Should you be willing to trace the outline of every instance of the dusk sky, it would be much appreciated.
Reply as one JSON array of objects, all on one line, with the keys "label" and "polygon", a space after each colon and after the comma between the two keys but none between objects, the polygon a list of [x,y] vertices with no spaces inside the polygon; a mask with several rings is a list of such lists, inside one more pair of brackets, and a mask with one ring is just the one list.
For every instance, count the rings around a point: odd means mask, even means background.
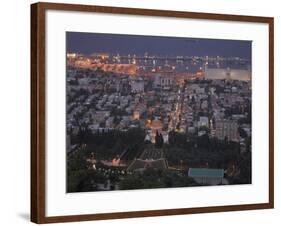
[{"label": "dusk sky", "polygon": [[111,34],[93,33],[71,32],[66,32],[66,38],[67,52],[73,52],[85,54],[89,54],[101,52],[113,53],[114,54],[119,53],[120,55],[125,54],[131,54],[142,55],[146,52],[150,55],[163,55],[174,56],[178,55],[189,56],[207,56],[238,57],[250,59],[251,57],[251,41],[230,40],[208,39],[183,38],[171,37],[150,36],[130,35],[121,35]]}]

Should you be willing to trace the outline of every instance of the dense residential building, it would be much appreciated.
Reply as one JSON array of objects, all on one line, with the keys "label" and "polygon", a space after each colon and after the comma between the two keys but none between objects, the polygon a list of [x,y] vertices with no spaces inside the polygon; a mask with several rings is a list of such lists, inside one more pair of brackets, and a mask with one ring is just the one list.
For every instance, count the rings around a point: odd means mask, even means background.
[{"label": "dense residential building", "polygon": [[238,141],[238,125],[236,121],[232,120],[221,120],[216,122],[216,130],[215,135],[218,139],[222,140],[226,139],[227,140],[234,141]]},{"label": "dense residential building", "polygon": [[[89,170],[94,170],[97,175],[97,182],[93,181],[95,190],[118,190],[126,178],[136,177],[141,178],[145,172],[154,169],[157,175],[167,175],[162,181],[158,178],[151,183],[167,183],[171,186],[184,185],[215,185],[231,183],[239,183],[226,177],[224,173],[226,169],[235,169],[233,174],[238,181],[241,172],[236,159],[231,159],[224,162],[223,150],[234,150],[246,156],[251,146],[251,81],[243,59],[233,60],[230,64],[239,64],[238,68],[228,68],[229,59],[219,58],[221,69],[217,65],[218,58],[192,57],[175,57],[151,56],[146,53],[143,57],[132,54],[125,55],[104,53],[89,55],[71,53],[67,55],[67,75],[66,84],[67,95],[66,114],[67,152],[68,156],[83,154],[80,150],[85,150],[87,163],[91,163]],[[248,174],[247,183],[252,179]],[[72,180],[77,179],[74,172]],[[207,63],[214,68],[206,67]],[[89,158],[91,151],[95,153]]]},{"label": "dense residential building", "polygon": [[141,79],[137,79],[139,80],[133,80],[131,83],[131,89],[133,93],[140,93],[144,92],[144,81]]}]

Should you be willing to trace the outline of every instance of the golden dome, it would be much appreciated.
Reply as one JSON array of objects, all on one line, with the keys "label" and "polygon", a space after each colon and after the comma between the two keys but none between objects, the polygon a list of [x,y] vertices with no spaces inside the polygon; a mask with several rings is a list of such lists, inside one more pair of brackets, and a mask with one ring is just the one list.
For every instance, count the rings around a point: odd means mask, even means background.
[{"label": "golden dome", "polygon": [[160,120],[156,119],[152,121],[151,126],[152,129],[162,129],[162,122]]}]

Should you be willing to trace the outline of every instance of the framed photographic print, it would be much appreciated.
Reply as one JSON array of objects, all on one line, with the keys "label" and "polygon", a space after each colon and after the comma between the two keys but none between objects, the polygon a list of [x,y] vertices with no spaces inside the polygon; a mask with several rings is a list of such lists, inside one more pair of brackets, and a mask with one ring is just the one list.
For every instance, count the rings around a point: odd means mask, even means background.
[{"label": "framed photographic print", "polygon": [[274,204],[273,117],[273,18],[263,17],[111,7],[47,3],[31,4],[31,217],[34,223],[45,223],[183,214],[273,208]]}]

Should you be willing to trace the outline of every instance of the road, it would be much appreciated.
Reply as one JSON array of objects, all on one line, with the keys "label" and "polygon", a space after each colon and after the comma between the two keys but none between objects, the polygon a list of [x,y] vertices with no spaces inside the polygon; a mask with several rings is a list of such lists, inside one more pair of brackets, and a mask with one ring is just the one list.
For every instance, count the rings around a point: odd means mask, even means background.
[{"label": "road", "polygon": [[180,117],[182,110],[182,104],[184,99],[184,95],[185,85],[180,85],[177,92],[177,96],[175,105],[174,109],[171,113],[171,119],[169,123],[168,130],[168,131],[172,131],[177,129],[177,125],[180,124]]}]

